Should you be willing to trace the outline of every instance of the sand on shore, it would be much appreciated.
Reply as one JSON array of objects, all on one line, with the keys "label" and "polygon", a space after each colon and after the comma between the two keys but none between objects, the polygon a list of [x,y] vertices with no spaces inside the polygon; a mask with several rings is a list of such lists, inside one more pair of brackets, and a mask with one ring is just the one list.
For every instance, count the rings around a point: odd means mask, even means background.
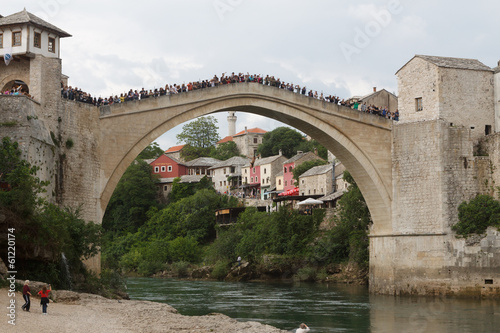
[{"label": "sand on shore", "polygon": [[[166,304],[146,301],[128,300],[112,300],[96,295],[66,291],[53,291],[55,302],[51,302],[48,307],[48,315],[42,315],[39,297],[32,297],[30,313],[20,309],[24,302],[21,292],[16,292],[14,297],[8,297],[8,288],[2,288],[0,292],[0,308],[3,313],[0,332],[20,332],[25,333],[38,331],[60,333],[96,333],[103,332],[129,333],[184,332],[251,333],[269,333],[288,332],[270,326],[255,322],[240,322],[221,314],[213,314],[202,316],[184,316],[180,314],[172,307]],[[15,299],[15,325],[9,324],[9,303],[11,299]]]}]

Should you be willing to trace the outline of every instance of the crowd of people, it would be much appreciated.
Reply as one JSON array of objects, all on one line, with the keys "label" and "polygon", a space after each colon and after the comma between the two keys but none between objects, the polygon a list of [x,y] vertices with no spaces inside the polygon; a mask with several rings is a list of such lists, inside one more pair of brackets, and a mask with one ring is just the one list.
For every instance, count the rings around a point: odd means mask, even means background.
[{"label": "crowd of people", "polygon": [[[63,98],[89,104],[96,106],[111,105],[117,103],[124,103],[129,101],[140,100],[168,95],[179,94],[201,89],[204,89],[221,85],[233,84],[245,82],[250,82],[278,88],[313,98],[321,100],[328,103],[333,103],[355,109],[364,112],[378,115],[388,119],[399,120],[399,114],[398,110],[392,112],[386,107],[380,107],[373,105],[367,105],[352,99],[346,100],[334,95],[325,95],[309,89],[305,86],[294,85],[293,83],[287,83],[273,76],[266,75],[246,74],[241,73],[235,74],[234,72],[230,74],[224,73],[219,77],[216,75],[211,79],[190,82],[186,84],[167,84],[163,87],[148,90],[143,88],[139,90],[135,90],[131,89],[127,92],[116,95],[103,98],[93,96],[77,87],[65,86],[61,85],[61,95]],[[19,88],[12,88],[10,91],[6,91],[0,94],[11,95],[24,94]]]},{"label": "crowd of people", "polygon": [[31,95],[23,89],[22,85],[17,86],[19,87],[13,87],[4,91],[0,91],[0,95],[12,95],[14,96],[23,95],[28,97],[31,98]]}]

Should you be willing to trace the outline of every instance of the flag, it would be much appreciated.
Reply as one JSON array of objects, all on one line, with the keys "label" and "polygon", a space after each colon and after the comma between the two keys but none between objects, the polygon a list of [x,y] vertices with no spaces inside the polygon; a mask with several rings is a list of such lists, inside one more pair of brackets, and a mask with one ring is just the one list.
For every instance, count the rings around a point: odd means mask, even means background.
[{"label": "flag", "polygon": [[7,67],[12,59],[12,48],[8,48],[10,49],[7,49],[4,55],[4,60]]}]

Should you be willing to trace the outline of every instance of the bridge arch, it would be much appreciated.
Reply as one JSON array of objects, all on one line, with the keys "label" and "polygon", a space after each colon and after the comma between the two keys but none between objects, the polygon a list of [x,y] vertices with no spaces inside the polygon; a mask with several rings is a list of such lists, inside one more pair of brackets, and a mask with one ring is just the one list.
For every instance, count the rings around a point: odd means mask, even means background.
[{"label": "bridge arch", "polygon": [[164,133],[189,120],[219,112],[234,111],[248,112],[277,120],[298,129],[314,138],[335,154],[351,173],[359,186],[366,200],[374,222],[372,233],[385,233],[391,231],[392,177],[391,147],[392,143],[392,122],[386,119],[308,97],[284,90],[253,83],[239,83],[174,95],[124,103],[101,108],[100,124],[101,130],[100,146],[101,174],[99,197],[102,214],[119,180],[127,168],[144,148]]}]

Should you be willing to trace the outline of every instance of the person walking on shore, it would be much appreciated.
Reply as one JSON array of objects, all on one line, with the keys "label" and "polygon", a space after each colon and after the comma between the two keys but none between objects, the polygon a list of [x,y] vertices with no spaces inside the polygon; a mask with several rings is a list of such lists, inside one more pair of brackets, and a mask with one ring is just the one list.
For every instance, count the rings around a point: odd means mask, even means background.
[{"label": "person walking on shore", "polygon": [[37,293],[41,296],[41,300],[40,303],[42,307],[42,313],[45,315],[47,315],[47,308],[49,301],[49,300],[48,296],[51,291],[51,286],[49,283],[48,288],[45,286]]},{"label": "person walking on shore", "polygon": [[310,330],[310,328],[304,323],[303,323],[299,325],[301,326],[296,330],[296,333],[302,333],[309,332]]},{"label": "person walking on shore", "polygon": [[29,284],[29,280],[26,280],[23,287],[23,297],[25,301],[25,303],[22,307],[23,310],[29,312],[30,310],[30,296],[31,296]]}]

